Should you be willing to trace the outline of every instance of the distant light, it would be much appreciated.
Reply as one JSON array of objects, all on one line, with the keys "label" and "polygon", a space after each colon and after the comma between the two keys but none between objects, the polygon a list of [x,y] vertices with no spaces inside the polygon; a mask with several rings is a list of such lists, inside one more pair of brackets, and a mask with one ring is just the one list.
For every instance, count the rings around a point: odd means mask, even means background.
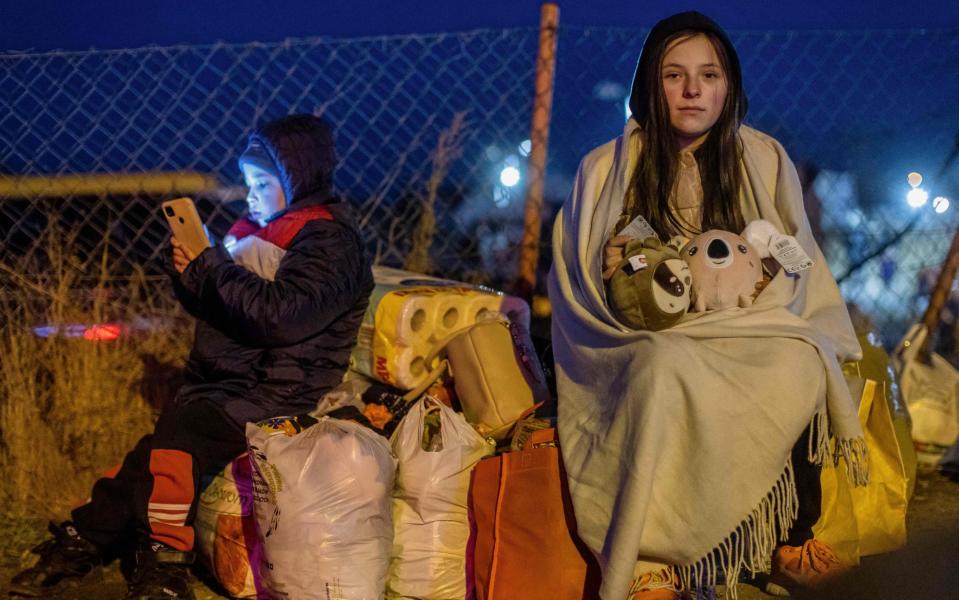
[{"label": "distant light", "polygon": [[531,139],[525,139],[519,144],[518,149],[520,155],[524,157],[529,156],[531,149]]},{"label": "distant light", "polygon": [[907,202],[911,207],[916,208],[923,206],[928,201],[928,192],[918,187],[911,190],[907,193]]},{"label": "distant light", "polygon": [[863,219],[863,215],[859,211],[854,209],[855,210],[848,211],[846,215],[846,220],[848,225],[853,228],[858,227],[862,224]]},{"label": "distant light", "polygon": [[917,188],[922,183],[923,179],[922,175],[920,173],[913,171],[915,172],[910,172],[907,176],[907,180],[909,184],[912,188]]},{"label": "distant light", "polygon": [[500,172],[500,182],[507,187],[512,187],[518,184],[520,177],[520,170],[513,166],[507,166]]},{"label": "distant light", "polygon": [[39,337],[46,338],[56,334],[59,330],[58,326],[52,325],[45,325],[41,326],[37,326],[33,328],[34,333]]},{"label": "distant light", "polygon": [[488,160],[492,162],[498,161],[502,156],[502,152],[497,146],[491,145],[486,148],[484,152]]},{"label": "distant light", "polygon": [[626,95],[626,88],[622,83],[610,80],[604,80],[597,83],[593,89],[593,97],[599,100],[615,102]]},{"label": "distant light", "polygon": [[942,214],[949,209],[950,203],[946,197],[938,196],[932,200],[932,205],[936,213]]},{"label": "distant light", "polygon": [[87,326],[80,324],[71,324],[60,328],[58,332],[66,337],[83,337],[86,331]]},{"label": "distant light", "polygon": [[493,191],[493,201],[496,207],[500,208],[504,208],[510,205],[513,199],[513,194],[512,189],[501,185],[495,185]]},{"label": "distant light", "polygon": [[126,327],[121,324],[109,323],[111,324],[96,324],[87,326],[82,324],[68,324],[60,326],[54,325],[40,325],[32,328],[35,335],[39,337],[46,338],[57,336],[71,338],[82,338],[91,341],[112,341],[117,339],[126,332]]},{"label": "distant light", "polygon": [[121,326],[116,324],[104,324],[102,325],[92,325],[85,330],[83,334],[84,339],[92,341],[113,341],[119,338],[122,332]]}]

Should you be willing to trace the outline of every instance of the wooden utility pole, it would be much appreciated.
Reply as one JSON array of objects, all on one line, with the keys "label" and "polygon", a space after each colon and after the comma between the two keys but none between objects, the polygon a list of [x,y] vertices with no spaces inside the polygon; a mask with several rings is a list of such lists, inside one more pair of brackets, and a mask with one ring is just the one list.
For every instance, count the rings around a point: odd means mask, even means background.
[{"label": "wooden utility pole", "polygon": [[546,2],[542,5],[532,119],[530,140],[531,144],[527,172],[527,189],[525,203],[523,238],[521,243],[517,277],[514,286],[514,292],[529,302],[535,289],[542,216],[545,170],[554,80],[559,11],[558,4]]}]

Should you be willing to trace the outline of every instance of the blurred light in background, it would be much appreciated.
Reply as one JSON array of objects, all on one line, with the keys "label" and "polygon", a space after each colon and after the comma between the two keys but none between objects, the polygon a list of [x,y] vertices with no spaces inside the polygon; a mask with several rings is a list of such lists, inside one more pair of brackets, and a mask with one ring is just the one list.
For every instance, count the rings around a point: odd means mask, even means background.
[{"label": "blurred light in background", "polygon": [[489,145],[485,150],[485,154],[488,160],[494,162],[499,160],[502,156],[502,151],[498,147],[494,145]]},{"label": "blurred light in background", "polygon": [[35,335],[42,338],[58,337],[79,338],[91,341],[114,341],[128,332],[126,326],[116,323],[88,325],[72,324],[59,326],[55,325],[40,325],[32,328]]},{"label": "blurred light in background", "polygon": [[520,180],[520,170],[514,166],[505,166],[500,173],[500,182],[505,186],[512,187],[518,184]]},{"label": "blurred light in background", "polygon": [[[516,154],[508,154],[504,156],[500,151],[499,169],[498,178],[493,188],[493,202],[497,208],[505,209],[511,205],[522,192],[517,186],[522,178],[522,169],[525,164],[525,158],[521,158]],[[530,140],[526,139],[517,145],[517,151],[525,157],[529,155],[530,147]]]},{"label": "blurred light in background", "polygon": [[122,333],[122,329],[120,325],[116,324],[106,324],[102,325],[93,325],[87,328],[82,335],[84,339],[92,341],[112,341],[118,339]]},{"label": "blurred light in background", "polygon": [[620,82],[609,80],[604,80],[597,83],[593,89],[593,97],[599,100],[615,102],[627,95],[625,86]]},{"label": "blurred light in background", "polygon": [[908,192],[906,197],[908,205],[914,208],[918,208],[924,205],[928,199],[928,192],[927,192],[921,188],[916,187]]},{"label": "blurred light in background", "polygon": [[521,156],[525,157],[529,156],[531,149],[531,140],[527,139],[521,142],[518,146],[518,151]]},{"label": "blurred light in background", "polygon": [[917,172],[910,172],[907,176],[907,180],[909,184],[912,188],[917,188],[922,183],[923,179],[922,175]]},{"label": "blurred light in background", "polygon": [[493,189],[493,201],[496,207],[501,208],[506,208],[511,204],[513,197],[512,189],[501,185],[496,185]]},{"label": "blurred light in background", "polygon": [[942,214],[949,209],[950,203],[946,197],[938,196],[933,200],[932,205],[936,213]]}]

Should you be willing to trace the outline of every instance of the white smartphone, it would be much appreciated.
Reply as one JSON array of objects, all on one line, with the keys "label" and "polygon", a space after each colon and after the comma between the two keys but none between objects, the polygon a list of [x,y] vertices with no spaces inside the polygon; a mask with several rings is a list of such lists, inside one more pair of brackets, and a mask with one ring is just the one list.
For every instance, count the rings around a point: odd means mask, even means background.
[{"label": "white smartphone", "polygon": [[198,255],[205,249],[211,246],[206,230],[191,198],[187,197],[176,198],[162,203],[162,210],[173,235],[194,255]]}]

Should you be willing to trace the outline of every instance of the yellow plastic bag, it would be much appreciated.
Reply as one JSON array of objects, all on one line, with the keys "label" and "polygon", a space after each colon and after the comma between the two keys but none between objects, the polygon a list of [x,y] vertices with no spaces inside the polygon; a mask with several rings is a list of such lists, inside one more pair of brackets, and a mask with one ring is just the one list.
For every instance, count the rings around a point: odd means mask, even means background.
[{"label": "yellow plastic bag", "polygon": [[851,377],[849,383],[853,397],[860,397],[859,418],[864,430],[869,453],[870,480],[867,486],[856,488],[848,478],[843,460],[836,468],[824,468],[822,472],[823,510],[819,522],[813,527],[814,535],[831,546],[842,561],[848,564],[858,564],[860,556],[889,552],[903,546],[906,540],[907,476],[884,386],[878,385],[874,380]]}]

